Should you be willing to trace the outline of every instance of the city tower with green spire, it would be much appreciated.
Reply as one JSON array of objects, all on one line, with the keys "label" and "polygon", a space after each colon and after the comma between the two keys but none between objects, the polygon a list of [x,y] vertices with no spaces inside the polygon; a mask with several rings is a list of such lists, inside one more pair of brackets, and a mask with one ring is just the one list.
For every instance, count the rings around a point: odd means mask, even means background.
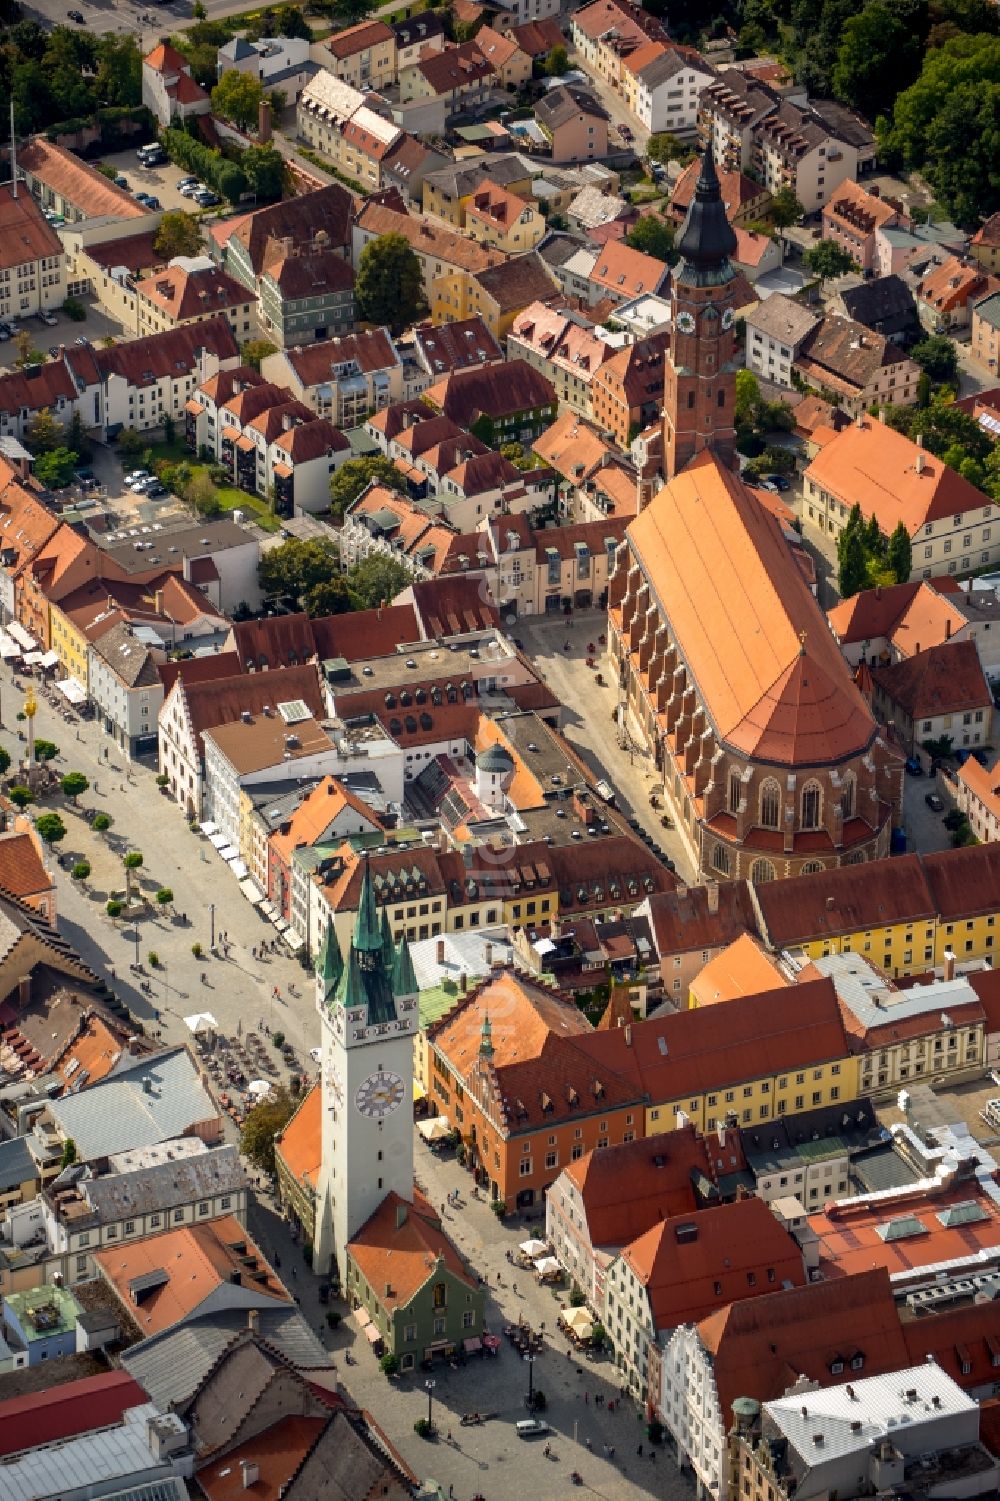
[{"label": "city tower with green spire", "polygon": [[417,980],[405,935],[396,945],[384,906],[380,913],[368,857],[364,856],[352,939],[345,959],[331,919],[316,958],[316,1001],[322,1024],[323,1141],[318,1191],[314,1267],[325,1273],[334,1259],[344,1275],[347,1244],[391,1191],[413,1200],[413,1045],[418,1026]]}]

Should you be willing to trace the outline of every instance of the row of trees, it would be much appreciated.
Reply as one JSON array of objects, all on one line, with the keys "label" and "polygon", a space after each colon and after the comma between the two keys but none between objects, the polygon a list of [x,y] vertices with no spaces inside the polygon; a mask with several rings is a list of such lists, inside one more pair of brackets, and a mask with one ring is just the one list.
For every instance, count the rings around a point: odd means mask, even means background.
[{"label": "row of trees", "polygon": [[208,147],[184,130],[172,128],[163,132],[162,141],[171,160],[198,177],[231,203],[237,203],[246,195],[252,195],[259,201],[272,201],[281,198],[285,171],[284,160],[273,146],[251,146],[241,152],[229,146],[226,153]]},{"label": "row of trees", "polygon": [[904,524],[900,521],[887,542],[874,516],[865,524],[859,504],[855,504],[838,539],[838,587],[843,598],[848,598],[866,588],[909,581],[912,565],[912,555],[909,535]]}]

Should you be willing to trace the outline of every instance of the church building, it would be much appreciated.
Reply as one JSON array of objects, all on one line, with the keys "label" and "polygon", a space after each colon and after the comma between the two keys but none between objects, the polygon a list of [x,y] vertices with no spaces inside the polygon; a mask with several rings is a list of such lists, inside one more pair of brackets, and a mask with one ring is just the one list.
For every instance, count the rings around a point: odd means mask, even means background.
[{"label": "church building", "polygon": [[730,258],[736,246],[709,147],[676,247],[681,257],[672,277],[672,343],[666,363],[662,443],[665,482],[655,495],[645,483],[640,513],[628,528],[609,587],[609,650],[620,686],[619,712],[628,728],[651,752],[666,800],[701,878],[747,878],[759,882],[885,857],[902,801],[902,755],[883,732],[855,684],[776,519],[739,475],[735,443],[735,376],[742,363],[735,347],[734,270]]},{"label": "church building", "polygon": [[413,1044],[418,1027],[418,988],[406,937],[395,945],[384,908],[380,920],[366,858],[352,941],[345,962],[332,921],[328,926],[316,962],[316,1000],[322,1026],[321,1133],[312,1265],[319,1272],[339,1271],[343,1288],[372,1344],[397,1356],[403,1369],[482,1337],[484,1294],[441,1227],[440,1218],[414,1186]]}]

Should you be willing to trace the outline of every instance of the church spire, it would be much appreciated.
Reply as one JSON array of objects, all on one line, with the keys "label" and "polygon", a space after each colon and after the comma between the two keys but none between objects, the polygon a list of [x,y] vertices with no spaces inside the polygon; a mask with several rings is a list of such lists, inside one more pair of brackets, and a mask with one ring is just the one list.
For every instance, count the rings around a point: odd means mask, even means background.
[{"label": "church spire", "polygon": [[327,926],[322,946],[317,957],[315,970],[320,1001],[325,1002],[331,1000],[335,993],[344,969],[343,957],[332,920]]},{"label": "church spire", "polygon": [[353,941],[353,947],[361,953],[373,953],[382,949],[382,935],[370,872],[369,858],[366,854],[363,858],[363,872],[361,889],[357,911]]},{"label": "church spire", "polygon": [[728,219],[715,166],[712,146],[710,142],[703,156],[697,184],[675,247],[682,259],[698,273],[705,274],[724,267],[736,250],[737,238]]}]

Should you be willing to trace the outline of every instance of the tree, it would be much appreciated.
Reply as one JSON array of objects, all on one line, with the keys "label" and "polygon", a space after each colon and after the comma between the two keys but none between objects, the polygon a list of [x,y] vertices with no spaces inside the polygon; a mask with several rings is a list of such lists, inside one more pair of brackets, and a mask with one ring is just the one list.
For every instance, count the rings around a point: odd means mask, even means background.
[{"label": "tree", "polygon": [[98,832],[105,832],[111,827],[111,819],[107,814],[101,813],[95,817],[92,824],[92,828]]},{"label": "tree", "polygon": [[680,141],[672,134],[668,132],[658,132],[650,135],[647,144],[646,153],[649,159],[661,162],[667,162],[671,160],[685,161],[691,154],[691,148]]},{"label": "tree", "polygon": [[119,900],[115,899],[111,899],[107,901],[105,910],[110,918],[115,919],[122,915],[124,908],[124,904]]},{"label": "tree", "polygon": [[305,608],[310,617],[317,618],[351,611],[354,606],[353,594],[347,580],[343,575],[338,574],[330,579],[316,584],[303,596]]},{"label": "tree", "polygon": [[174,895],[172,889],[168,887],[162,887],[156,891],[156,901],[159,906],[164,907],[172,903],[174,899]]},{"label": "tree", "polygon": [[66,774],[61,781],[61,789],[64,795],[71,798],[75,806],[79,796],[89,788],[89,780],[82,772],[74,771]]},{"label": "tree", "polygon": [[50,847],[66,837],[67,829],[58,813],[48,812],[38,816],[34,825],[39,835]]},{"label": "tree", "polygon": [[857,267],[851,255],[833,241],[821,240],[803,254],[803,261],[809,271],[818,278],[821,282],[844,275]]},{"label": "tree", "polygon": [[145,438],[133,428],[124,428],[118,435],[116,441],[119,454],[124,458],[135,458],[142,452],[145,446]]},{"label": "tree", "polygon": [[774,196],[768,211],[769,218],[777,228],[785,228],[797,222],[802,216],[804,212],[803,206],[796,196],[793,189],[788,186],[783,186]]},{"label": "tree", "polygon": [[142,868],[144,861],[142,853],[138,851],[128,851],[123,858],[123,864],[126,874],[126,894],[130,899],[132,884],[132,872]]},{"label": "tree", "polygon": [[325,539],[304,540],[292,538],[261,555],[257,575],[265,595],[289,597],[297,601],[318,584],[327,582],[339,572],[339,559],[333,544]]},{"label": "tree", "polygon": [[53,415],[49,408],[43,408],[29,421],[26,437],[27,446],[36,459],[40,456],[62,446],[65,440],[65,434],[62,425]]},{"label": "tree", "polygon": [[55,759],[59,753],[57,745],[53,742],[46,739],[36,739],[34,747],[35,759],[40,762],[47,762]]},{"label": "tree", "polygon": [[84,859],[75,863],[71,871],[71,876],[73,880],[81,883],[87,880],[91,873],[91,866],[89,862]]},{"label": "tree", "polygon": [[919,74],[922,51],[922,39],[904,17],[896,13],[894,7],[879,0],[873,0],[860,13],[849,18],[844,24],[843,35],[832,76],[834,97],[873,120],[890,110],[899,91],[912,83]]},{"label": "tree", "polygon": [[11,757],[9,752],[4,747],[0,746],[0,777],[6,774],[11,764]]},{"label": "tree", "polygon": [[674,224],[656,215],[651,214],[640,217],[626,236],[626,243],[633,248],[668,264],[676,263],[678,257],[674,249]]},{"label": "tree", "polygon": [[412,581],[408,569],[394,558],[372,554],[354,567],[347,575],[348,582],[356,609],[372,609],[390,601]]},{"label": "tree", "polygon": [[109,32],[98,38],[96,47],[98,62],[95,86],[99,98],[107,107],[134,108],[142,103],[142,55],[136,36],[131,33],[117,34]]},{"label": "tree", "polygon": [[750,427],[755,421],[756,413],[760,400],[759,384],[752,372],[746,369],[741,369],[735,375],[735,395],[734,418],[736,427]]},{"label": "tree", "polygon": [[909,581],[912,569],[912,550],[910,538],[904,523],[900,520],[890,537],[886,553],[886,560],[896,582],[901,583]]},{"label": "tree", "polygon": [[259,79],[248,73],[231,69],[223,73],[217,84],[211,91],[211,99],[214,112],[244,130],[248,130],[257,123],[259,107],[264,93],[263,86]]},{"label": "tree", "polygon": [[207,470],[202,469],[195,473],[187,488],[186,498],[200,516],[207,518],[218,515],[222,509],[216,486]]},{"label": "tree", "polygon": [[544,65],[546,75],[552,77],[562,77],[568,70],[569,66],[567,49],[564,45],[555,44],[546,56]]},{"label": "tree", "polygon": [[279,1137],[295,1109],[295,1101],[284,1087],[272,1088],[271,1093],[252,1108],[247,1115],[241,1133],[240,1145],[242,1153],[259,1169],[272,1176],[275,1171],[275,1138]]},{"label": "tree", "polygon": [[276,15],[276,29],[279,36],[287,38],[294,38],[312,41],[312,31],[305,19],[302,8],[292,4],[286,4],[279,6]]},{"label": "tree", "polygon": [[252,145],[244,151],[240,161],[240,167],[246,179],[247,189],[260,200],[276,200],[282,196],[286,169],[284,159],[274,146],[268,145]]},{"label": "tree", "polygon": [[50,489],[62,489],[72,481],[77,462],[77,455],[68,447],[58,447],[37,458],[34,471],[36,477],[41,484]]},{"label": "tree", "polygon": [[838,587],[842,598],[846,599],[856,594],[866,586],[868,579],[868,568],[863,539],[860,530],[856,529],[846,535],[838,573]]},{"label": "tree", "polygon": [[277,352],[275,345],[262,338],[245,341],[241,348],[241,357],[243,364],[247,365],[259,372],[262,360]]},{"label": "tree", "polygon": [[60,1163],[60,1167],[63,1169],[72,1165],[76,1162],[78,1153],[75,1141],[72,1137],[67,1137],[63,1145]]},{"label": "tree", "polygon": [[950,386],[957,390],[959,383],[959,364],[956,346],[951,339],[943,335],[933,335],[921,340],[911,348],[910,355],[935,384],[941,384]]},{"label": "tree", "polygon": [[974,226],[1000,209],[1000,175],[996,171],[997,149],[997,120],[1000,115],[1000,38],[992,34],[958,35],[925,54],[919,78],[897,96],[891,121],[882,117],[876,125],[882,151],[908,169],[922,170],[947,213],[961,226]]},{"label": "tree", "polygon": [[197,220],[190,214],[182,210],[174,210],[164,213],[154,240],[154,249],[166,259],[170,259],[176,256],[197,256],[201,250],[202,244],[201,230]]},{"label": "tree", "polygon": [[355,296],[360,315],[365,320],[377,325],[388,325],[393,333],[398,333],[415,321],[423,306],[422,272],[419,260],[406,239],[400,234],[392,233],[376,237],[364,247],[359,258],[355,286]]},{"label": "tree", "polygon": [[390,460],[379,453],[348,461],[339,467],[330,477],[331,512],[336,521],[341,521],[350,506],[372,481],[384,484],[396,492],[400,489],[400,474]]},{"label": "tree", "polygon": [[29,787],[20,784],[12,787],[9,792],[10,799],[18,808],[22,810],[30,804],[34,802],[34,795]]},{"label": "tree", "polygon": [[74,409],[65,439],[66,446],[73,451],[79,462],[85,462],[89,459],[91,452],[91,445],[86,433],[81,413],[78,409]]},{"label": "tree", "polygon": [[44,363],[44,355],[34,347],[31,333],[23,328],[15,336],[14,342],[17,353],[15,364],[18,369],[23,369],[30,364]]}]

